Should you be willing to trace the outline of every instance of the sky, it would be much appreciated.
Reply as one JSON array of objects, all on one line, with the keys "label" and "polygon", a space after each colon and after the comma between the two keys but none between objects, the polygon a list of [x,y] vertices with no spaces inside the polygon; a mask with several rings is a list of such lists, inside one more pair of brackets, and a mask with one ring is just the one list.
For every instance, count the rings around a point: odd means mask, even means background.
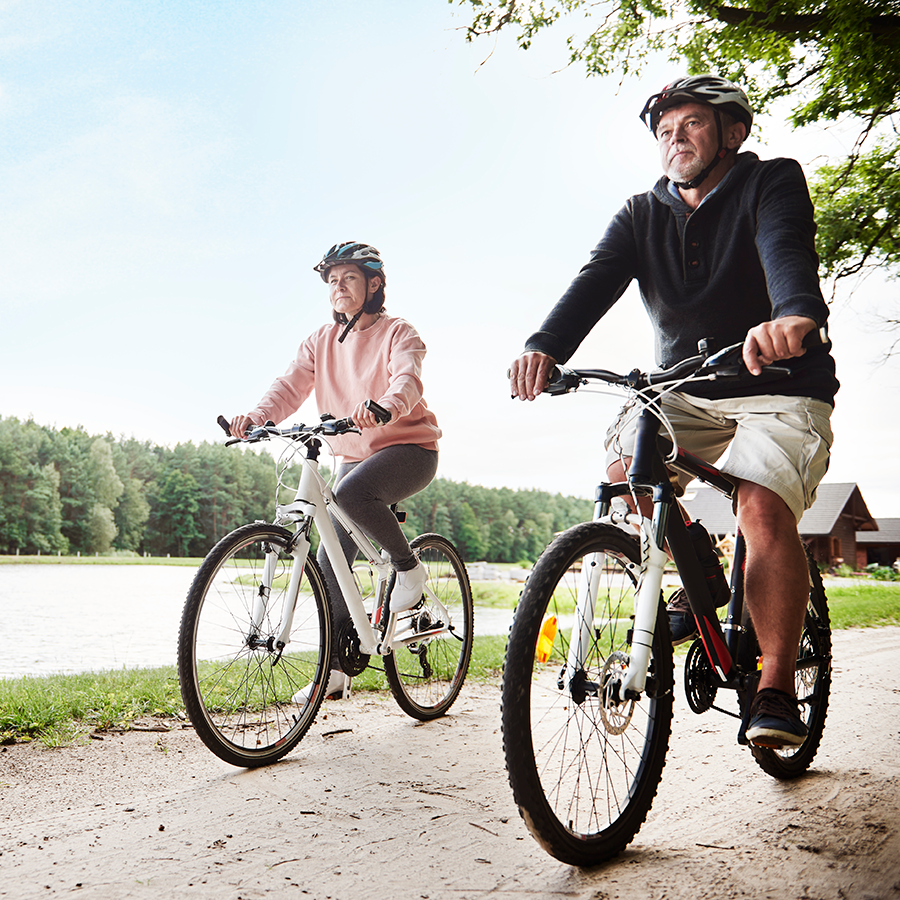
[{"label": "sky", "polygon": [[[648,190],[661,174],[655,143],[637,117],[646,97],[683,70],[665,61],[654,61],[641,79],[590,78],[564,65],[564,25],[521,52],[511,39],[464,42],[465,10],[440,0],[222,0],[215,2],[172,0],[0,0],[0,322],[0,415],[166,444],[221,440],[215,417],[248,411],[290,362],[301,339],[329,319],[328,294],[312,267],[336,241],[360,240],[377,246],[386,262],[388,313],[411,320],[426,342],[425,395],[444,431],[439,476],[493,487],[532,488],[589,497],[602,474],[603,436],[620,400],[587,393],[523,403],[510,400],[505,370],[590,254],[610,218],[630,195]],[[857,482],[873,516],[900,517],[900,481],[897,471],[899,358],[883,359],[898,336],[882,322],[885,310],[897,315],[896,284],[877,275],[833,301],[830,327],[842,385],[833,420],[836,437],[828,482]],[[570,364],[624,371],[653,364],[651,333],[636,290],[631,288],[580,348]],[[810,174],[823,153],[839,153],[851,138],[818,129],[792,133],[778,116],[762,117],[745,147],[764,156],[795,156]],[[316,414],[311,400],[290,421],[311,421]]]}]

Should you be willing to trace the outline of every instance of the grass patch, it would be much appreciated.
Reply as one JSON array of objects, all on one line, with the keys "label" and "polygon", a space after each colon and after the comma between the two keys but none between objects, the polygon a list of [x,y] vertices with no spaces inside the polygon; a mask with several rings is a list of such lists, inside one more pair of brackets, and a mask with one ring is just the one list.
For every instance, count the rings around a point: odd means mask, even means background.
[{"label": "grass patch", "polygon": [[[118,727],[127,728],[139,717],[184,717],[184,711],[174,667],[149,669],[125,669],[102,672],[0,680],[0,743],[37,740],[50,747],[80,741],[91,731]],[[826,587],[833,629],[900,625],[900,583],[828,580]],[[506,644],[506,635],[476,636],[468,678],[480,681],[495,679],[501,673]],[[522,586],[484,582],[472,586],[480,599],[480,587],[499,589],[484,596],[493,596],[495,609],[511,607],[510,597],[514,592],[516,599]],[[354,691],[385,691],[388,687],[382,670],[370,668],[352,682]],[[478,606],[490,605],[478,599]]]},{"label": "grass patch", "polygon": [[828,601],[832,629],[842,629],[856,627],[873,627],[885,625],[900,625],[900,583],[881,582],[829,580],[825,585],[825,590]]},{"label": "grass patch", "polygon": [[471,587],[475,608],[514,609],[524,587],[522,583],[499,581],[472,581]]},{"label": "grass patch", "polygon": [[57,746],[64,741],[59,738],[76,722],[81,731],[129,726],[137,717],[148,716],[169,717],[183,715],[183,707],[174,666],[149,669],[125,669],[100,672],[0,680],[0,739],[41,740],[49,746]]},{"label": "grass patch", "polygon": [[[149,669],[124,669],[93,673],[0,679],[0,743],[37,740],[50,748],[81,741],[92,731],[114,728],[128,728],[138,717],[184,718],[184,711],[176,671],[173,666]],[[506,643],[505,636],[476,636],[468,676],[472,680],[487,680],[500,674]],[[353,681],[353,691],[387,691],[388,687],[383,669],[371,667]]]}]

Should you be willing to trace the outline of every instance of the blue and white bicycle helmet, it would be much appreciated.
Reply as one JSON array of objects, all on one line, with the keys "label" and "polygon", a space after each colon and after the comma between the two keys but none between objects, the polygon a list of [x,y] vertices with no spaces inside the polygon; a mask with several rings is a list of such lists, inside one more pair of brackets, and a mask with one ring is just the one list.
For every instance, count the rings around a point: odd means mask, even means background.
[{"label": "blue and white bicycle helmet", "polygon": [[382,280],[382,284],[386,283],[384,265],[378,250],[370,245],[358,242],[342,242],[331,247],[320,262],[314,266],[314,271],[319,273],[323,281],[327,282],[328,272],[334,265],[355,264],[370,274],[378,274]]},{"label": "blue and white bicycle helmet", "polygon": [[361,309],[349,321],[343,313],[334,313],[337,323],[346,325],[339,339],[339,344],[343,342],[349,332],[364,313],[373,314],[379,313],[384,309],[386,276],[383,262],[377,249],[370,245],[358,242],[342,242],[331,247],[320,262],[312,268],[320,274],[323,281],[327,283],[329,270],[334,266],[349,264],[356,265],[369,275],[378,275],[381,280],[380,286],[373,296],[366,301]]}]

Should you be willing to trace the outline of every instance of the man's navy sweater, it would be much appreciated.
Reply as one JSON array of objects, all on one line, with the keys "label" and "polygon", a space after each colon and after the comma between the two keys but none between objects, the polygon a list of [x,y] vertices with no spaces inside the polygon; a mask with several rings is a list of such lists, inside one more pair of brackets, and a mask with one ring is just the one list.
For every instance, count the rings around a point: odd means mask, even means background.
[{"label": "man's navy sweater", "polygon": [[[669,179],[663,177],[650,192],[632,197],[615,216],[591,257],[536,333],[527,340],[526,349],[541,351],[564,364],[593,327],[636,278],[655,331],[657,364],[665,368],[696,353],[699,339],[713,337],[718,348],[743,341],[750,327],[790,314],[809,317],[822,327],[829,313],[819,286],[813,208],[800,164],[791,159],[760,160],[753,152],[740,154],[720,185],[695,211],[668,190]],[[685,392],[712,398],[766,394],[808,396],[833,404],[838,384],[829,344],[808,350],[804,356],[777,363],[791,369],[794,377],[735,383],[707,382],[683,386]]]}]

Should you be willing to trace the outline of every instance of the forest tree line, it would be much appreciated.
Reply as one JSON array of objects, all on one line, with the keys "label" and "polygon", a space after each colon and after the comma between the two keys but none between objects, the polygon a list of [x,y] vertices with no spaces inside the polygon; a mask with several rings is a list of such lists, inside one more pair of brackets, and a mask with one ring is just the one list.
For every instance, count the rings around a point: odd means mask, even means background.
[{"label": "forest tree line", "polygon": [[[184,443],[171,448],[135,439],[89,434],[82,428],[51,428],[29,421],[0,417],[0,554],[106,554],[202,557],[225,534],[248,521],[273,519],[276,472],[272,457],[264,452],[209,443]],[[408,516],[403,528],[409,537],[432,530],[448,536],[470,561],[533,562],[557,531],[590,517],[593,505],[588,500],[533,490],[494,489],[437,478],[427,489],[401,504]],[[297,485],[300,466],[290,467],[284,481]]]}]

